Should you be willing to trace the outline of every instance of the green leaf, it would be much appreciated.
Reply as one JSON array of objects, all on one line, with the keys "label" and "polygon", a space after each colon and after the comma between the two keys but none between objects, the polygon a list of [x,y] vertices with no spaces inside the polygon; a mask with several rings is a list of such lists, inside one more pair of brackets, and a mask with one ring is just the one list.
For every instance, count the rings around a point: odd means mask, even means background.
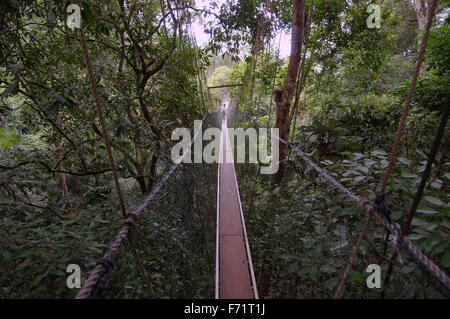
[{"label": "green leaf", "polygon": [[364,166],[360,166],[359,168],[358,166],[358,169],[367,174],[369,173],[369,169],[368,168]]},{"label": "green leaf", "polygon": [[442,256],[441,261],[441,265],[446,268],[450,267],[450,251],[448,251]]},{"label": "green leaf", "polygon": [[366,179],[366,177],[364,176],[359,176],[353,179],[353,183],[351,184],[356,185],[357,185],[361,183],[362,181]]},{"label": "green leaf", "polygon": [[359,282],[363,282],[365,280],[365,276],[361,273],[357,271],[353,270],[351,270],[350,273],[351,276],[354,281]]},{"label": "green leaf", "polygon": [[353,153],[354,157],[353,160],[358,160],[364,157],[364,155],[360,153]]},{"label": "green leaf", "polygon": [[19,143],[20,141],[20,136],[13,134],[12,134],[5,132],[0,126],[0,146],[2,146],[6,148],[13,146]]},{"label": "green leaf", "polygon": [[407,238],[410,240],[417,240],[421,239],[425,237],[424,235],[416,234],[410,234],[412,235],[408,235]]},{"label": "green leaf", "polygon": [[301,269],[297,274],[300,278],[301,277],[309,273],[310,269],[311,268],[305,267]]},{"label": "green leaf", "polygon": [[331,289],[332,289],[338,284],[340,279],[338,278],[331,278],[324,283],[326,288]]},{"label": "green leaf", "polygon": [[442,182],[438,180],[434,181],[434,182],[430,184],[433,188],[438,189],[440,189],[442,186]]},{"label": "green leaf", "polygon": [[447,208],[444,208],[441,215],[446,216],[450,214],[450,207],[445,207]]},{"label": "green leaf", "polygon": [[314,227],[316,233],[320,235],[322,235],[326,233],[327,229],[327,227],[325,226],[320,226],[318,225]]},{"label": "green leaf", "polygon": [[391,214],[391,218],[395,221],[396,221],[401,217],[403,212],[400,210],[396,210],[398,211],[393,211]]},{"label": "green leaf", "polygon": [[314,239],[307,239],[305,240],[304,241],[304,248],[308,249],[313,247],[313,246],[316,242],[316,240]]},{"label": "green leaf", "polygon": [[429,196],[425,196],[424,199],[429,202],[435,205],[440,206],[444,206],[444,202],[439,199],[435,197]]},{"label": "green leaf", "polygon": [[409,264],[401,268],[401,272],[404,274],[407,274],[413,271],[417,268],[416,264],[412,263]]},{"label": "green leaf", "polygon": [[416,178],[419,177],[415,174],[409,173],[405,173],[404,171],[401,176],[405,178]]},{"label": "green leaf", "polygon": [[346,208],[342,209],[341,213],[339,213],[339,216],[352,215],[360,215],[361,213],[361,209],[353,207],[348,207],[350,208]]},{"label": "green leaf", "polygon": [[399,162],[408,166],[411,164],[411,161],[405,158],[401,157],[399,158],[398,159]]},{"label": "green leaf", "polygon": [[344,241],[344,242],[337,243],[334,247],[330,248],[334,251],[337,250],[342,249],[348,246],[348,241]]},{"label": "green leaf", "polygon": [[37,276],[31,283],[32,286],[36,286],[41,280],[42,278],[41,276]]},{"label": "green leaf", "polygon": [[373,155],[381,155],[385,156],[389,155],[384,151],[382,150],[375,150],[370,153]]},{"label": "green leaf", "polygon": [[426,220],[418,218],[414,218],[411,223],[412,225],[417,226],[421,226],[425,227],[429,224],[428,223]]},{"label": "green leaf", "polygon": [[3,257],[6,259],[10,259],[12,256],[12,254],[8,251],[6,250],[2,252]]},{"label": "green leaf", "polygon": [[438,214],[440,213],[432,208],[426,206],[420,205],[419,206],[417,210],[417,212],[419,212],[425,214]]},{"label": "green leaf", "polygon": [[1,97],[2,99],[6,97],[6,96],[10,94],[13,95],[17,94],[18,90],[18,84],[16,83],[12,83],[2,92]]}]

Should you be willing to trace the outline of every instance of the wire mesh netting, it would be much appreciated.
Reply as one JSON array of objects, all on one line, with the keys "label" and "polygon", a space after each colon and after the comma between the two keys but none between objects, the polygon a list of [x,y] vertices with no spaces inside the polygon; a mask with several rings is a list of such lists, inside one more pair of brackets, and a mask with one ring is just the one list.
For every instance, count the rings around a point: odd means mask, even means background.
[{"label": "wire mesh netting", "polygon": [[[249,241],[258,288],[261,297],[282,298],[331,298],[335,293],[349,260],[358,237],[363,227],[367,213],[343,193],[330,184],[299,157],[293,153],[285,162],[283,180],[278,187],[270,187],[270,176],[260,173],[260,164],[235,164],[247,228]],[[372,217],[368,231],[363,241],[344,286],[344,298],[379,298],[381,290],[370,285],[378,284],[384,289],[384,281],[393,251],[393,235],[387,229]],[[406,248],[402,245],[400,258],[394,259],[394,271],[389,285],[384,292],[384,297],[420,298],[425,297],[442,297],[449,294],[449,290],[427,271],[423,271],[424,267],[414,259]],[[361,186],[347,182],[345,177],[355,163],[347,160],[332,166],[325,161],[321,166],[331,169],[330,174],[344,183],[352,192],[370,200],[374,198],[377,184]],[[260,127],[261,124],[251,120],[244,112],[231,110],[228,117],[230,126],[239,127]],[[415,241],[415,244],[427,254],[431,242]],[[369,272],[368,265],[380,265],[379,282],[375,280],[373,267]],[[381,167],[374,175],[372,180],[379,180],[383,171]],[[400,204],[393,202],[390,206],[395,211],[402,210]]]},{"label": "wire mesh netting", "polygon": [[[137,224],[130,232],[143,265],[150,279],[156,298],[214,298],[215,249],[216,193],[217,164],[191,163],[181,163],[141,215]],[[110,276],[104,298],[143,298],[152,296],[140,272],[127,240],[114,259],[114,270]],[[211,127],[217,127],[220,122],[220,111],[205,115],[202,127],[202,132]],[[166,172],[171,164],[170,153],[168,151],[166,161],[161,170]],[[196,138],[201,138],[201,134]]]},{"label": "wire mesh netting", "polygon": [[[257,286],[261,298],[331,298],[335,292],[349,260],[353,247],[365,221],[366,213],[346,196],[313,171],[298,157],[294,155],[285,163],[285,172],[281,187],[270,187],[270,175],[261,174],[262,163],[246,163],[237,163],[235,154],[235,167]],[[214,298],[217,197],[217,164],[196,164],[182,163],[159,192],[140,219],[132,234],[144,266],[151,280],[153,289],[157,298]],[[368,265],[381,265],[380,285],[382,284],[392,253],[392,235],[388,236],[384,227],[372,218],[368,232],[361,246],[344,287],[344,298],[380,298],[380,289],[369,288],[367,279],[371,272],[366,272]],[[401,266],[398,258],[390,284],[384,297],[392,296],[408,298],[423,297],[438,297],[449,292],[444,288],[439,288],[431,277],[420,269],[405,249],[401,249]],[[115,261],[115,269],[111,276],[105,298],[139,298],[151,296],[140,274],[127,243],[122,249]],[[240,111],[228,110],[228,127],[241,128],[259,128],[257,124]],[[202,132],[211,127],[220,127],[222,113],[217,111],[204,117]],[[372,194],[359,187],[349,185],[350,189],[361,196],[370,198]],[[270,137],[256,142],[271,144]],[[246,155],[251,142],[246,139]],[[330,173],[339,180],[341,173]]]}]

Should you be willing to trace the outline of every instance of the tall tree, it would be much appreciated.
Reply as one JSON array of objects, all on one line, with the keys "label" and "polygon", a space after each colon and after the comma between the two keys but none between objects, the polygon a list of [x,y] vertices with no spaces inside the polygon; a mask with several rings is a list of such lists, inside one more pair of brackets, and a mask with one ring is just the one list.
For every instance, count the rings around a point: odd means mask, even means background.
[{"label": "tall tree", "polygon": [[[289,132],[289,110],[294,94],[295,88],[300,62],[304,37],[306,15],[305,14],[305,0],[294,0],[293,3],[292,22],[291,49],[287,72],[282,88],[277,88],[274,92],[274,99],[276,103],[276,117],[275,128],[279,128],[279,134],[280,138],[287,140]],[[271,184],[274,185],[280,182],[283,174],[283,162],[285,158],[285,145],[279,142],[279,155],[280,165],[279,169],[271,178]]]}]

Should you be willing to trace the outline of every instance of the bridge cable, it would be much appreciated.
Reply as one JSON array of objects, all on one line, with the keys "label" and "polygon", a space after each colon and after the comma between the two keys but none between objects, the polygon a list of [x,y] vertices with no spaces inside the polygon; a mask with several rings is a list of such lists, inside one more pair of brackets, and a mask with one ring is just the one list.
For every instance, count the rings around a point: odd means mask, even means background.
[{"label": "bridge cable", "polygon": [[[420,200],[421,200],[425,187],[430,175],[432,166],[435,161],[436,155],[438,151],[441,140],[445,130],[446,125],[450,111],[450,95],[447,95],[445,104],[446,103],[436,135],[431,149],[427,159],[425,170],[423,171],[421,180],[412,203],[409,208],[408,213],[407,219],[405,223],[402,228],[402,232],[405,237],[409,230],[410,225],[414,217]],[[391,274],[393,270],[396,253],[394,252],[391,257],[388,270],[386,275],[383,289],[381,293],[381,298],[384,298],[384,293],[385,289],[389,283]]]},{"label": "bridge cable", "polygon": [[[421,47],[418,54],[418,58],[415,65],[412,81],[397,130],[389,159],[388,167],[386,169],[382,181],[382,185],[380,190],[380,194],[384,194],[387,185],[393,172],[397,156],[407,117],[414,92],[419,73],[423,60],[429,34],[437,3],[437,0],[433,0],[428,12],[428,19],[423,39],[421,43]],[[357,253],[362,242],[363,237],[367,231],[368,227],[363,227],[353,251],[352,257]],[[338,298],[341,293],[343,287],[343,283],[345,281],[349,271],[345,271],[338,289],[334,297]],[[386,241],[384,251],[387,249],[388,230],[386,228]],[[349,262],[351,268],[354,259],[351,258]],[[394,251],[398,248],[394,246]]]},{"label": "bridge cable", "polygon": [[[317,164],[308,156],[291,143],[281,138],[277,135],[273,134],[279,141],[289,147],[309,166],[317,172],[332,185],[357,203],[360,208],[364,210],[369,214],[373,214],[380,223],[385,226],[388,230],[394,234],[394,243],[400,242],[400,244],[404,245],[408,252],[416,257],[421,264],[425,266],[432,273],[448,288],[450,289],[450,279],[447,274],[443,271],[430,259],[408,239],[402,235],[401,231],[397,228],[393,222],[385,216],[382,206],[378,202],[379,198],[377,197],[374,203],[372,203],[359,197],[339,182],[324,169]],[[244,114],[251,119],[261,127],[266,129],[270,133],[269,129],[253,118],[245,112],[240,110],[234,110]]]},{"label": "bridge cable", "polygon": [[[89,82],[94,99],[97,112],[101,126],[101,131],[106,147],[108,157],[113,175],[114,183],[119,200],[123,218],[126,218],[127,214],[125,205],[122,193],[118,179],[117,167],[112,152],[111,143],[108,135],[104,117],[94,77],[93,66],[90,59],[82,25],[81,24],[79,29],[78,29],[84,57],[88,73]],[[148,275],[147,275],[140,259],[139,253],[136,249],[131,237],[129,239],[131,248],[136,260],[139,269],[152,295],[154,295]],[[107,264],[111,262],[107,259],[101,259],[97,264],[102,267],[103,271],[107,269],[106,273],[108,273],[110,269]]]},{"label": "bridge cable", "polygon": [[[194,133],[194,137],[190,141],[189,145],[180,157],[172,164],[167,172],[137,206],[134,210],[127,214],[127,218],[123,221],[121,230],[113,240],[108,251],[103,258],[112,262],[113,257],[116,255],[120,246],[137,222],[139,217],[162,188],[186,156],[191,150],[191,146],[199,135],[202,127],[201,124]],[[96,266],[83,286],[77,295],[75,299],[83,299],[93,297],[91,294],[98,283],[99,279],[103,279],[102,274],[105,274],[105,267],[101,262],[97,262]],[[208,113],[203,116],[202,123],[203,123]]]}]

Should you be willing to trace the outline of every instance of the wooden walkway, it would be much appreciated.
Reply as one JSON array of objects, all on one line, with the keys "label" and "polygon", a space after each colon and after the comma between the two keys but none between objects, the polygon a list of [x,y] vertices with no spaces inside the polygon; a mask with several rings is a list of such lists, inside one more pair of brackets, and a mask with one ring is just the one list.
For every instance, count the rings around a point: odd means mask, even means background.
[{"label": "wooden walkway", "polygon": [[217,212],[217,232],[216,255],[216,298],[225,299],[247,299],[258,298],[258,296],[247,237],[244,219],[234,167],[233,156],[228,134],[226,112],[222,112],[222,133],[221,138],[218,171]]}]

